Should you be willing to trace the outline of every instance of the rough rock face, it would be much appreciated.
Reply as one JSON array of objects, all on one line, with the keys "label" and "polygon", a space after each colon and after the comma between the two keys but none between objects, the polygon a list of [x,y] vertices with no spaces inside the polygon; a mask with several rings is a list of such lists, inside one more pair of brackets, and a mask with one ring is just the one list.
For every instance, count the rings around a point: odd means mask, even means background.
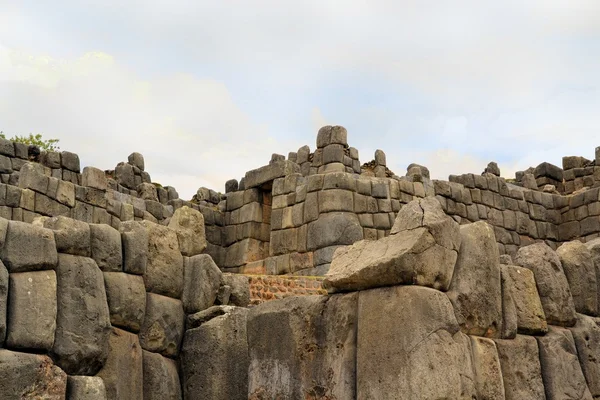
[{"label": "rough rock face", "polygon": [[539,243],[523,247],[519,250],[515,258],[515,263],[532,271],[534,275],[541,302],[543,307],[547,322],[551,324],[563,326],[573,326],[576,320],[575,315],[575,308],[569,285],[558,256],[550,247],[543,243]]},{"label": "rough rock face", "polygon": [[141,276],[134,275],[117,272],[104,272],[104,279],[111,323],[115,326],[124,328],[134,332],[139,332],[144,317],[146,306],[146,294],[143,279]]},{"label": "rough rock face", "polygon": [[592,395],[595,398],[600,396],[600,328],[598,325],[598,320],[578,313],[576,325],[570,329],[575,343],[580,364],[588,386]]},{"label": "rough rock face", "polygon": [[83,376],[68,376],[67,397],[70,400],[107,400],[104,382],[101,377]]},{"label": "rough rock face", "polygon": [[307,249],[310,251],[334,245],[349,245],[359,240],[363,239],[363,230],[356,215],[352,213],[336,212],[329,213],[320,215],[318,220],[308,223]]},{"label": "rough rock face", "polygon": [[135,221],[126,221],[121,223],[120,230],[122,239],[123,257],[123,270],[128,273],[141,275],[145,274],[147,265],[148,253],[148,231],[141,222]]},{"label": "rough rock face", "polygon": [[[596,278],[597,286],[600,281],[600,238],[596,238],[585,243],[586,246],[590,252],[593,261],[596,274]],[[600,313],[600,290],[598,290],[598,296],[597,301],[599,308]]]},{"label": "rough rock face", "polygon": [[4,342],[6,335],[7,324],[6,324],[8,292],[9,282],[9,274],[4,265],[0,260],[0,343]]},{"label": "rough rock face", "polygon": [[[215,316],[193,329],[186,331],[181,353],[182,376],[181,376],[184,399],[244,400],[249,398],[248,381],[248,344],[246,331],[247,309],[230,307],[229,311]],[[276,332],[269,332],[270,336]]]},{"label": "rough rock face", "polygon": [[461,239],[458,224],[445,214],[436,199],[420,199],[407,204],[398,214],[391,236],[375,241],[359,241],[350,246],[336,250],[330,269],[323,284],[330,292],[356,290],[399,284],[413,284],[431,287],[442,290],[447,290],[451,280]]},{"label": "rough rock face", "polygon": [[142,327],[139,335],[141,347],[146,350],[157,352],[169,357],[176,357],[179,353],[179,348],[183,337],[185,316],[181,301],[152,293],[148,293],[146,301],[146,311]]},{"label": "rough rock face", "polygon": [[143,385],[143,396],[144,400],[181,400],[181,388],[177,369],[177,365],[175,361],[164,357],[158,354],[143,350],[143,374],[144,380]]},{"label": "rough rock face", "polygon": [[64,371],[53,364],[51,359],[47,356],[15,352],[3,349],[0,349],[0,395],[3,400],[39,399],[56,400],[64,400],[66,395],[67,377]]},{"label": "rough rock face", "polygon": [[53,230],[58,252],[82,256],[86,257],[90,257],[90,227],[87,223],[62,216],[49,218],[45,217],[39,218],[34,221],[34,225]]},{"label": "rough rock face", "polygon": [[473,368],[477,398],[486,399],[505,399],[505,392],[500,363],[498,354],[495,343],[490,339],[474,336],[470,336],[470,340]]},{"label": "rough rock face", "polygon": [[445,294],[432,289],[414,286],[397,286],[360,292],[358,309],[357,392],[357,399],[408,399],[412,398],[433,399],[470,399],[475,393],[473,374],[470,359],[468,337],[461,333],[453,311],[452,305]]},{"label": "rough rock face", "polygon": [[144,278],[147,291],[175,298],[180,298],[183,288],[183,258],[179,249],[178,238],[176,232],[170,228],[146,221],[142,222],[148,231],[148,256]]},{"label": "rough rock face", "polygon": [[210,256],[206,254],[202,254],[192,257],[184,258],[184,285],[182,298],[184,308],[187,313],[194,313],[206,309],[214,304],[221,281],[221,272]]},{"label": "rough rock face", "polygon": [[6,234],[6,238],[0,256],[9,272],[21,272],[52,268],[57,265],[57,255],[56,244],[52,230],[17,221],[8,221],[8,226]]},{"label": "rough rock face", "polygon": [[243,307],[247,307],[250,302],[250,291],[249,280],[247,276],[243,276],[235,274],[222,274],[222,282],[224,286],[229,286],[230,290],[231,290],[228,304]]},{"label": "rough rock face", "polygon": [[180,250],[183,255],[190,257],[202,253],[207,245],[205,234],[204,217],[200,212],[191,208],[185,206],[176,210],[170,221],[168,226],[176,232],[178,237]]},{"label": "rough rock face", "polygon": [[499,264],[498,248],[492,227],[485,222],[481,221],[461,226],[460,231],[461,239],[461,246],[451,283],[447,294],[454,307],[457,320],[463,332],[467,334],[500,338],[503,319],[501,276]]},{"label": "rough rock face", "polygon": [[588,248],[582,243],[578,241],[573,241],[562,244],[558,249],[557,253],[560,259],[569,284],[576,311],[584,314],[598,316],[598,299],[596,275],[596,271],[592,255]]},{"label": "rough rock face", "polygon": [[586,381],[581,368],[577,354],[577,350],[571,332],[567,329],[555,327],[551,327],[547,335],[537,338],[539,345],[540,359],[545,390],[548,399],[580,399],[591,400],[592,396],[587,386]]}]

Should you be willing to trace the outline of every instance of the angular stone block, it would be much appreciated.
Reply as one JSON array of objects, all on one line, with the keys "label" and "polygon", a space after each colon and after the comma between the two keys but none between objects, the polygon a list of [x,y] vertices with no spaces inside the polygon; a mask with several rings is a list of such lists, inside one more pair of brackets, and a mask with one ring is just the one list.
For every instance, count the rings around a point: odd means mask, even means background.
[{"label": "angular stone block", "polygon": [[206,254],[202,254],[188,258],[184,258],[184,285],[182,299],[184,308],[186,313],[193,313],[204,310],[214,304],[221,281],[221,272],[210,256]]},{"label": "angular stone block", "polygon": [[147,293],[146,302],[146,310],[143,323],[139,333],[140,345],[146,350],[159,353],[169,357],[174,357],[178,355],[184,330],[184,323],[185,317],[181,301],[152,293]]},{"label": "angular stone block", "polygon": [[460,227],[461,243],[451,283],[448,292],[448,296],[453,305],[457,320],[463,332],[468,334],[482,336],[499,338],[502,332],[503,310],[498,248],[492,227],[485,222],[481,221]]},{"label": "angular stone block", "polygon": [[575,327],[569,328],[574,339],[580,364],[588,386],[593,397],[595,398],[600,397],[600,328],[598,325],[598,320],[578,313],[577,318],[577,322]]},{"label": "angular stone block", "polygon": [[110,318],[102,273],[93,260],[89,258],[64,254],[60,254],[58,265],[56,269],[57,279],[57,291],[58,309],[55,339],[52,351],[57,364],[68,373],[74,375],[92,375],[100,369],[106,360],[108,349],[108,340],[110,333]]},{"label": "angular stone block", "polygon": [[588,315],[598,316],[598,294],[596,270],[592,254],[586,245],[578,241],[571,241],[573,242],[564,243],[556,250],[559,257],[566,276],[577,312]]},{"label": "angular stone block", "polygon": [[580,365],[575,344],[571,332],[567,329],[556,327],[550,327],[548,334],[542,337],[536,337],[539,346],[541,370],[547,399],[582,399],[591,400],[592,398]]},{"label": "angular stone block", "polygon": [[143,350],[143,396],[144,400],[180,400],[182,399],[180,382],[176,362],[157,354]]},{"label": "angular stone block", "polygon": [[534,337],[521,335],[517,335],[516,339],[508,340],[495,340],[496,346],[498,352],[505,392],[506,400],[538,399],[542,400],[546,400],[539,357],[538,345]]},{"label": "angular stone block", "polygon": [[121,223],[120,229],[122,241],[123,255],[123,270],[128,273],[142,275],[146,273],[148,254],[149,232],[141,222],[133,221],[126,221]]},{"label": "angular stone block", "polygon": [[59,368],[53,364],[51,359],[47,356],[16,352],[0,349],[0,396],[4,400],[42,399],[47,400],[64,400],[66,395],[67,383],[67,375]]},{"label": "angular stone block", "polygon": [[180,298],[183,290],[183,258],[180,252],[179,247],[177,234],[173,229],[147,221],[143,221],[142,224],[147,229],[148,237],[146,272],[144,276],[144,281],[148,292],[160,294],[174,298]]},{"label": "angular stone block", "polygon": [[104,272],[104,280],[110,316],[111,324],[128,330],[134,332],[139,332],[143,320],[146,308],[146,293],[143,279],[141,276],[122,273],[120,272]]},{"label": "angular stone block", "polygon": [[67,398],[70,400],[107,400],[104,382],[101,377],[89,376],[68,376],[67,385]]},{"label": "angular stone block", "polygon": [[575,315],[575,308],[569,285],[558,256],[549,246],[543,243],[538,243],[520,248],[515,257],[515,263],[532,271],[534,275],[536,284],[547,322],[551,324],[565,326],[573,326],[576,320]]},{"label": "angular stone block", "polygon": [[505,399],[505,393],[498,353],[494,341],[490,339],[474,336],[470,336],[472,361],[475,384],[478,399],[496,399],[501,400]]},{"label": "angular stone block", "polygon": [[283,177],[295,173],[300,173],[300,166],[292,161],[282,160],[284,161],[276,161],[260,168],[246,172],[244,180],[244,188],[247,189],[260,186],[265,183],[275,180],[277,178]]},{"label": "angular stone block", "polygon": [[103,224],[90,224],[91,244],[91,256],[102,271],[109,272],[118,272],[123,270],[123,256],[121,236],[119,231],[110,226]]},{"label": "angular stone block", "polygon": [[519,333],[531,335],[538,334],[545,334],[548,329],[544,312],[537,289],[533,272],[529,269],[510,265],[501,265],[502,271],[510,276],[510,281],[512,285],[505,289],[510,291],[515,303],[517,315],[517,325]]},{"label": "angular stone block", "polygon": [[103,379],[106,389],[107,399],[143,400],[143,361],[142,350],[139,343],[137,335],[115,328],[113,328],[109,338],[109,348],[108,357],[104,366],[96,375]]},{"label": "angular stone block", "polygon": [[242,307],[247,307],[250,302],[250,289],[249,280],[247,276],[240,275],[236,274],[222,274],[221,279],[223,285],[229,286],[231,291],[228,304],[237,306]]},{"label": "angular stone block", "polygon": [[248,345],[246,331],[247,308],[228,307],[227,312],[215,315],[197,328],[186,331],[180,359],[182,388],[185,399],[192,398],[221,400],[240,400],[249,398],[248,383]]},{"label": "angular stone block", "polygon": [[168,226],[176,232],[179,242],[179,247],[182,254],[189,257],[202,253],[206,247],[206,243],[204,219],[203,215],[198,211],[186,206],[183,206],[175,211],[170,221]]},{"label": "angular stone block", "polygon": [[101,190],[107,190],[108,186],[108,182],[104,171],[94,167],[84,167],[82,174],[82,186],[95,188]]},{"label": "angular stone block", "polygon": [[55,271],[49,271],[14,273],[10,274],[10,282],[9,289],[7,346],[11,348],[50,350],[53,345],[55,336],[57,309],[57,283]]},{"label": "angular stone block", "polygon": [[356,215],[352,213],[335,212],[320,215],[318,219],[308,224],[308,230],[307,249],[310,251],[334,245],[348,245],[363,239],[363,231]]},{"label": "angular stone block", "polygon": [[55,267],[57,263],[57,254],[54,234],[51,230],[32,225],[24,222],[14,221],[9,221],[4,245],[0,253],[2,259],[9,272],[21,272],[45,269],[51,269]]},{"label": "angular stone block", "polygon": [[63,151],[62,153],[61,151],[61,163],[62,167],[74,172],[79,173],[80,171],[80,161],[78,155],[67,151]]},{"label": "angular stone block", "polygon": [[471,398],[474,394],[474,379],[470,359],[468,338],[460,332],[451,303],[445,294],[433,289],[414,286],[396,286],[359,292],[357,344],[357,399],[448,399]]},{"label": "angular stone block", "polygon": [[88,223],[62,216],[56,217],[42,217],[37,219],[33,224],[49,229],[53,231],[56,244],[57,252],[87,257],[90,257],[90,228]]},{"label": "angular stone block", "polygon": [[44,194],[47,192],[49,183],[49,177],[44,174],[44,168],[41,164],[31,163],[27,163],[22,166],[19,172],[19,184],[18,184],[21,189],[30,189],[38,193]]}]

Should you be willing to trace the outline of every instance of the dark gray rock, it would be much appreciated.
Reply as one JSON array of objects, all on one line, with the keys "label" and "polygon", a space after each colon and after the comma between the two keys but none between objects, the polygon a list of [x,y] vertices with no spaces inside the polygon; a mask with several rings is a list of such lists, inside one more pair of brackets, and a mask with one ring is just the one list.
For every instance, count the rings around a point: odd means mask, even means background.
[{"label": "dark gray rock", "polygon": [[80,172],[80,161],[78,155],[67,151],[63,151],[62,153],[61,151],[61,163],[62,167],[71,171],[78,173]]},{"label": "dark gray rock", "polygon": [[111,324],[128,330],[134,332],[139,332],[143,320],[146,308],[146,293],[143,279],[141,276],[122,273],[120,272],[104,272],[104,280],[110,316]]},{"label": "dark gray rock", "polygon": [[600,328],[598,325],[598,320],[578,313],[576,325],[570,329],[575,343],[580,364],[588,386],[593,397],[596,398],[600,396]]},{"label": "dark gray rock", "polygon": [[218,305],[207,308],[207,309],[187,316],[186,321],[186,330],[194,329],[198,327],[204,323],[214,318],[231,313],[235,310],[235,306],[223,305]]},{"label": "dark gray rock", "polygon": [[10,274],[8,313],[8,329],[6,342],[8,347],[18,349],[50,350],[54,344],[56,326],[57,306],[56,294],[57,290],[57,283],[55,271],[49,271],[14,273]]},{"label": "dark gray rock", "polygon": [[273,180],[282,177],[295,173],[300,173],[300,166],[292,161],[283,160],[285,161],[277,161],[270,164],[254,170],[248,171],[243,179],[243,186],[240,180],[240,190],[247,189],[260,186],[265,183]]},{"label": "dark gray rock", "polygon": [[184,258],[184,285],[182,298],[184,308],[186,313],[195,313],[203,310],[213,305],[215,301],[221,282],[221,271],[208,254],[201,254],[196,256]]},{"label": "dark gray rock", "polygon": [[308,223],[307,249],[310,251],[334,245],[349,245],[363,239],[363,230],[356,214],[343,212],[332,212],[334,213],[320,214],[318,220]]},{"label": "dark gray rock", "polygon": [[576,320],[575,315],[575,308],[568,282],[563,270],[562,265],[558,256],[550,247],[543,243],[539,243],[520,248],[515,258],[516,264],[529,269],[533,272],[535,279],[537,288],[547,321],[550,324],[565,326],[573,326]]},{"label": "dark gray rock", "polygon": [[68,373],[74,375],[92,375],[100,369],[106,360],[108,349],[108,340],[110,333],[110,319],[102,272],[91,258],[79,257],[60,253],[58,265],[56,269],[57,279],[57,292],[58,308],[55,339],[52,351],[57,364]]},{"label": "dark gray rock", "polygon": [[143,365],[142,350],[139,344],[138,336],[116,328],[113,328],[109,338],[109,348],[108,357],[104,366],[96,375],[103,379],[106,389],[107,399],[111,399],[143,400]]},{"label": "dark gray rock", "polygon": [[94,167],[84,167],[82,174],[82,186],[94,188],[101,190],[106,191],[108,187],[108,183],[107,178],[104,171]]},{"label": "dark gray rock", "polygon": [[9,281],[9,275],[7,270],[3,263],[0,260],[0,346],[3,344],[6,337],[7,327],[7,313]]},{"label": "dark gray rock", "polygon": [[598,316],[598,294],[596,270],[592,254],[586,245],[578,241],[571,242],[563,243],[557,250],[564,272],[567,278],[575,306],[577,312],[588,315]]},{"label": "dark gray rock", "polygon": [[228,180],[225,184],[225,193],[228,193],[237,191],[239,187],[239,183],[238,183],[237,179],[230,179],[232,180]]},{"label": "dark gray rock", "polygon": [[35,220],[33,224],[49,229],[53,231],[56,244],[57,252],[87,257],[91,255],[90,248],[90,228],[88,223],[61,216],[55,217],[42,217]]},{"label": "dark gray rock", "polygon": [[143,155],[137,152],[133,152],[135,153],[131,153],[128,157],[128,163],[138,168],[143,172],[145,168],[145,164]]},{"label": "dark gray rock", "polygon": [[147,229],[148,235],[148,255],[144,280],[147,291],[179,299],[183,290],[183,258],[180,252],[179,247],[177,234],[173,229],[147,221],[143,221],[142,224]]},{"label": "dark gray rock", "polygon": [[183,395],[185,399],[242,400],[249,399],[248,382],[248,344],[246,330],[247,309],[239,308],[234,308],[231,312],[212,319],[197,328],[186,331],[180,356],[181,376]]},{"label": "dark gray rock", "polygon": [[178,237],[180,252],[185,256],[191,257],[202,253],[207,245],[205,234],[204,216],[198,211],[186,206],[183,206],[175,211],[169,222],[168,226],[176,232]]},{"label": "dark gray rock", "polygon": [[35,192],[44,194],[47,192],[49,184],[49,177],[44,174],[44,170],[42,164],[30,163],[25,163],[21,168],[19,172],[18,186],[22,189],[30,189],[35,191]]},{"label": "dark gray rock", "polygon": [[500,175],[500,170],[496,162],[489,162],[483,173],[489,173],[491,174],[499,177]]},{"label": "dark gray rock", "polygon": [[563,171],[561,168],[547,162],[543,162],[536,167],[533,172],[535,178],[544,177],[548,177],[560,182],[564,181],[563,180]]},{"label": "dark gray rock", "polygon": [[123,270],[128,273],[142,275],[146,273],[148,253],[149,233],[145,226],[141,222],[135,221],[125,221],[121,223],[119,231],[121,232],[123,255]]},{"label": "dark gray rock", "polygon": [[90,224],[91,244],[91,256],[102,271],[109,272],[118,272],[123,270],[123,256],[121,236],[120,232],[109,225],[101,224]]},{"label": "dark gray rock", "polygon": [[378,149],[377,151],[376,149],[374,156],[375,164],[378,165],[386,167],[386,155],[383,151]]},{"label": "dark gray rock", "polygon": [[467,334],[497,338],[501,337],[503,317],[503,311],[500,268],[499,263],[498,248],[493,228],[485,222],[480,221],[460,227],[461,245],[448,293],[449,298],[453,305],[457,320],[463,332]]},{"label": "dark gray rock", "polygon": [[580,365],[575,344],[571,332],[567,329],[556,327],[550,327],[548,334],[544,336],[536,338],[538,342],[540,355],[540,361],[546,396],[549,399],[582,399],[591,400],[592,398]]},{"label": "dark gray rock", "polygon": [[41,399],[48,400],[64,400],[66,395],[67,383],[67,374],[55,365],[54,366],[49,356],[15,352],[3,349],[0,349],[0,395],[3,400]]},{"label": "dark gray rock", "polygon": [[70,400],[107,400],[104,382],[101,377],[89,376],[68,376],[67,385],[67,398]]},{"label": "dark gray rock", "polygon": [[184,330],[185,317],[182,302],[178,300],[152,293],[147,293],[146,302],[146,310],[143,323],[139,333],[140,343],[143,349],[154,352],[160,353],[169,357],[174,357],[178,355]]},{"label": "dark gray rock", "polygon": [[230,287],[231,291],[228,304],[243,307],[247,307],[250,302],[250,291],[249,280],[247,276],[236,274],[222,274],[222,284]]},{"label": "dark gray rock", "polygon": [[2,259],[9,272],[21,272],[54,268],[57,263],[57,254],[54,234],[51,230],[32,225],[24,222],[14,221],[9,221],[4,245],[0,253]]},{"label": "dark gray rock", "polygon": [[509,340],[495,340],[500,362],[506,400],[516,400],[532,399],[546,400],[539,357],[538,345],[534,337],[522,335],[517,335],[515,339]]},{"label": "dark gray rock", "polygon": [[135,189],[136,187],[135,176],[133,166],[127,163],[120,163],[116,166],[115,171],[114,178],[117,183],[129,189]]},{"label": "dark gray rock", "polygon": [[182,399],[180,382],[176,363],[172,360],[155,353],[149,352],[143,349],[143,396],[144,400],[180,400]]}]

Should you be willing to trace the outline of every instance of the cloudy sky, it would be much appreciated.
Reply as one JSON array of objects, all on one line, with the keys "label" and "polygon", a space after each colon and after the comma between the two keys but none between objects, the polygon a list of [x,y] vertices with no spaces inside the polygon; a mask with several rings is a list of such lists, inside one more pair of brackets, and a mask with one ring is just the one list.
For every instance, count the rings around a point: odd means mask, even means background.
[{"label": "cloudy sky", "polygon": [[498,161],[503,176],[514,177],[514,172],[547,160],[560,166],[562,155],[581,155],[592,159],[600,140],[600,4],[599,0],[457,1],[251,0],[190,1],[28,1],[0,0],[0,129],[9,135],[35,133],[59,139],[61,149],[79,153],[82,164],[111,169],[135,150],[143,153],[153,181],[176,187],[183,198],[190,198],[200,185],[223,191],[226,179],[242,177],[245,171],[267,164],[273,152],[285,154],[307,144],[314,150],[318,128],[331,123],[347,127],[350,145],[359,149],[362,163],[371,160],[377,148],[385,150],[391,170],[402,176],[412,161],[428,166],[434,177],[446,179],[449,173],[481,172],[489,160]]}]

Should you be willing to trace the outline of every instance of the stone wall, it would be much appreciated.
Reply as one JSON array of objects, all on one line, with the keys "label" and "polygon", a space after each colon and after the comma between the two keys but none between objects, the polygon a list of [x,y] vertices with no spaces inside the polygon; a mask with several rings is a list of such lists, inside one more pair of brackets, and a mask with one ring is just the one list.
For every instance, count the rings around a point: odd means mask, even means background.
[{"label": "stone wall", "polygon": [[293,296],[322,295],[327,293],[322,286],[323,277],[315,276],[309,277],[297,276],[249,275],[250,294],[250,305],[257,305],[267,301],[281,299]]}]

